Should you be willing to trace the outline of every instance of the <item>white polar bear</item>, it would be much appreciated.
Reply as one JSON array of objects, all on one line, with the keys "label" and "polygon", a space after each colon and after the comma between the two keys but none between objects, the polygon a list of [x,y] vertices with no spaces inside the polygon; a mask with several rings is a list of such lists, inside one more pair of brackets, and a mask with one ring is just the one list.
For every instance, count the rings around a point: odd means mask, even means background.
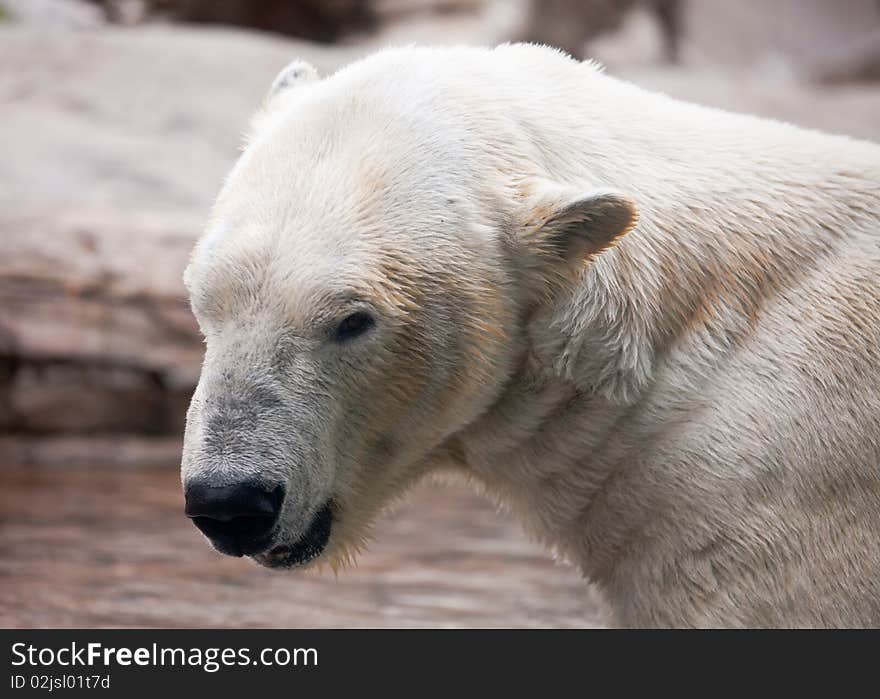
[{"label": "white polar bear", "polygon": [[208,348],[188,419],[182,468],[188,514],[219,550],[275,567],[349,560],[378,510],[428,472],[461,472],[510,507],[533,533],[605,590],[620,625],[731,626],[880,625],[880,147],[685,103],[623,83],[547,48],[508,44],[493,50],[405,48],[381,52],[322,80],[308,65],[295,63],[279,76],[221,193],[185,277]]}]

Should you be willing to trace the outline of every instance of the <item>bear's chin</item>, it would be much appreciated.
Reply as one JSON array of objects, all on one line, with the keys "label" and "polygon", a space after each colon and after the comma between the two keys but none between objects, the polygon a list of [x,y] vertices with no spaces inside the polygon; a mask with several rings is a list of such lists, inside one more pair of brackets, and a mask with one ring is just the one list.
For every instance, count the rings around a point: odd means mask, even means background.
[{"label": "bear's chin", "polygon": [[251,556],[255,561],[268,568],[281,569],[295,568],[304,566],[318,558],[326,548],[332,528],[333,518],[331,503],[327,502],[318,512],[313,519],[306,532],[294,544],[278,544],[265,552]]}]

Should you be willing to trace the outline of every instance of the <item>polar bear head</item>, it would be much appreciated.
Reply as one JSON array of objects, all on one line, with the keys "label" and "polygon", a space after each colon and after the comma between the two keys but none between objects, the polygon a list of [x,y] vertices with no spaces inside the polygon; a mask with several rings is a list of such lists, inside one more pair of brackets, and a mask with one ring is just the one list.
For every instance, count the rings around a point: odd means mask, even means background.
[{"label": "polar bear head", "polygon": [[478,87],[468,82],[470,59],[483,60],[492,52],[407,49],[381,53],[321,80],[313,67],[297,61],[279,75],[254,123],[245,150],[225,182],[184,278],[206,343],[204,366],[188,415],[182,469],[188,514],[220,552],[251,556],[268,567],[292,567],[320,557],[334,565],[356,550],[376,512],[434,465],[450,440],[490,408],[529,350],[524,326],[531,311],[563,291],[586,263],[631,228],[637,215],[630,198],[612,191],[574,187],[550,178],[534,157],[535,146],[499,106],[481,100]]}]

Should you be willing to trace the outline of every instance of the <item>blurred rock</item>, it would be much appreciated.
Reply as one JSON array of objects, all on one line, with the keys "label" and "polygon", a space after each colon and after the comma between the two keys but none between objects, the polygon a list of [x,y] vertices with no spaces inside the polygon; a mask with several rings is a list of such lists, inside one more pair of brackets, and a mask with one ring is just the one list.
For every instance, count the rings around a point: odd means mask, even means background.
[{"label": "blurred rock", "polygon": [[379,19],[377,31],[361,40],[362,48],[417,43],[446,45],[463,44],[490,46],[509,41],[522,34],[522,26],[526,20],[529,0],[376,0],[376,9]]},{"label": "blurred rock", "polygon": [[[424,484],[375,525],[375,538],[353,567],[338,576],[318,571],[278,572],[215,553],[184,515],[178,474],[161,461],[164,450],[175,461],[181,446],[169,440],[133,445],[128,441],[54,439],[23,448],[36,462],[60,468],[0,468],[0,628],[191,627],[298,628],[349,627],[589,627],[607,624],[607,607],[573,567],[554,562],[537,543],[526,541],[517,522],[463,485]],[[100,467],[107,452],[120,460],[108,468]],[[89,468],[69,468],[84,459]],[[0,436],[0,460],[5,452]]]},{"label": "blurred rock", "polygon": [[720,66],[741,71],[757,71],[767,75],[774,72],[780,77],[800,77],[800,73],[817,58],[858,41],[862,37],[880,28],[880,2],[875,0],[756,0],[682,0],[685,4],[684,22],[687,45],[684,49],[684,59],[691,64],[700,67]]},{"label": "blurred rock", "polygon": [[[220,181],[237,155],[240,132],[276,72],[297,55],[329,72],[349,56],[343,49],[326,52],[311,45],[271,40],[235,31],[186,31],[167,28],[73,32],[15,24],[0,27],[0,111],[3,121],[0,140],[5,156],[0,163],[0,232],[5,248],[0,260],[0,433],[16,434],[28,444],[28,435],[181,434],[185,408],[198,374],[203,346],[187,303],[181,275]],[[33,446],[10,453],[23,460],[49,454]]]},{"label": "blurred rock", "polygon": [[636,6],[648,8],[658,23],[663,37],[663,56],[670,62],[677,62],[681,40],[682,0],[532,0],[523,39],[527,41],[558,47],[579,59],[592,55],[587,44],[601,35],[620,28],[627,14]]},{"label": "blurred rock", "polygon": [[184,420],[190,391],[168,389],[158,373],[103,364],[95,366],[78,362],[47,361],[31,361],[9,363],[8,405],[0,409],[0,431],[41,434],[121,432],[147,434],[162,434],[177,433]]},{"label": "blurred rock", "polygon": [[523,9],[528,0],[215,0],[91,0],[103,8],[106,19],[112,23],[130,26],[159,21],[220,24],[258,29],[324,43],[357,40],[387,41],[389,37],[399,36],[406,43],[414,40],[435,41],[437,36],[457,35],[459,41],[496,43],[510,39],[522,23]]},{"label": "blurred rock", "polygon": [[838,84],[856,82],[880,82],[880,22],[878,22],[878,29],[867,35],[856,39],[841,46],[837,46],[830,50],[813,62],[810,71],[810,77],[817,82],[831,84]]},{"label": "blurred rock", "polygon": [[195,323],[188,309],[180,277],[200,224],[196,217],[164,217],[148,211],[135,212],[135,219],[123,212],[109,211],[101,213],[63,212],[47,220],[25,220],[6,215],[1,222],[7,254],[0,258],[0,335],[4,355],[41,361],[66,360],[125,367],[157,373],[170,386],[191,385],[196,375],[201,348]]},{"label": "blurred rock", "polygon": [[104,8],[108,19],[113,22],[130,25],[139,23],[158,16],[177,21],[232,25],[275,32],[326,43],[337,41],[350,33],[367,29],[375,23],[371,0],[97,0]]},{"label": "blurred rock", "polygon": [[95,27],[104,24],[104,18],[99,9],[85,0],[0,0],[0,18],[4,15],[11,21],[21,24],[45,27],[62,27],[79,29]]},{"label": "blurred rock", "polygon": [[88,435],[66,434],[45,435],[41,434],[4,434],[0,431],[0,464],[4,469],[16,466],[59,467],[84,467],[88,474],[95,466],[130,467],[140,469],[154,467],[166,468],[179,463],[183,440],[178,436],[165,436],[147,437],[137,434]]},{"label": "blurred rock", "polygon": [[880,142],[880,89],[864,86],[845,86],[826,88],[799,82],[781,79],[777,76],[764,76],[752,74],[725,74],[711,69],[697,70],[665,69],[654,66],[627,66],[613,71],[615,75],[628,79],[644,87],[666,93],[674,97],[714,107],[786,121],[801,126]]},{"label": "blurred rock", "polygon": [[[634,62],[645,63],[646,45],[650,45],[650,62],[675,61],[702,68],[713,66],[727,70],[748,72],[755,71],[786,78],[796,77],[801,71],[837,83],[851,75],[860,80],[875,75],[877,68],[876,32],[880,29],[880,3],[876,0],[775,0],[771,3],[760,0],[540,0],[530,0],[530,8],[519,36],[529,40],[559,47],[577,57],[594,58],[613,66]],[[637,10],[651,20],[649,31],[630,22]]]}]

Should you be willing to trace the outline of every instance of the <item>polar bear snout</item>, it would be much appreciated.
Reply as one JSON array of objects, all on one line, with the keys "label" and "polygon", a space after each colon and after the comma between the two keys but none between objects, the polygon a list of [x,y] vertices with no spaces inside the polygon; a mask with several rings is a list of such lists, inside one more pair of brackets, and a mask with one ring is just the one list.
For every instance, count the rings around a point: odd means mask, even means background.
[{"label": "polar bear snout", "polygon": [[272,545],[277,524],[284,501],[285,493],[284,486],[271,487],[254,480],[248,480],[228,485],[216,486],[204,480],[194,480],[185,486],[186,514],[200,531],[207,536],[216,549],[225,554],[234,556],[251,555],[264,551]]}]

